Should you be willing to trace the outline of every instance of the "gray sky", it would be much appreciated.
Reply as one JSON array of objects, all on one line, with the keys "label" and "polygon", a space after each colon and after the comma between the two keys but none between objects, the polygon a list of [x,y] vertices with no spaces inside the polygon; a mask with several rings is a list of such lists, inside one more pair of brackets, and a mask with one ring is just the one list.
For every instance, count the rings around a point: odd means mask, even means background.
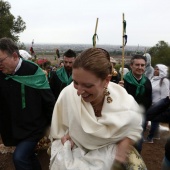
[{"label": "gray sky", "polygon": [[34,38],[34,43],[59,43],[92,44],[92,37],[95,31],[96,19],[99,18],[97,30],[98,38],[97,44],[122,45],[122,15],[124,12],[127,25],[127,29],[128,41],[127,45],[146,46],[153,46],[162,40],[169,43],[170,39],[170,0],[28,0],[7,0],[11,5],[11,12],[16,18],[19,14],[25,22],[27,27],[25,31],[20,34],[20,41],[26,43],[31,43]]}]

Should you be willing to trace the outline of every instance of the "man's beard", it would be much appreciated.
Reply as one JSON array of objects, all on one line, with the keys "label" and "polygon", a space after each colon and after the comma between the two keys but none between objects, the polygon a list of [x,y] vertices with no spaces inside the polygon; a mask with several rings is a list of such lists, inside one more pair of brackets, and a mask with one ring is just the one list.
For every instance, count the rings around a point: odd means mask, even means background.
[{"label": "man's beard", "polygon": [[65,69],[67,72],[71,72],[72,71],[72,67],[65,67]]}]

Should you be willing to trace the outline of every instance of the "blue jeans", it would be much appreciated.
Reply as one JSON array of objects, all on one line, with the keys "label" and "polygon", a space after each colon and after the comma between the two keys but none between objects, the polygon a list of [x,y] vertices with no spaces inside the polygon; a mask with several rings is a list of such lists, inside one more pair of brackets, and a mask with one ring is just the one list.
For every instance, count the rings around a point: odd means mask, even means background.
[{"label": "blue jeans", "polygon": [[41,170],[41,166],[35,153],[35,148],[37,144],[37,141],[21,141],[16,147],[16,148],[13,154],[13,159],[14,165],[16,169],[17,170]]},{"label": "blue jeans", "polygon": [[139,154],[141,154],[143,142],[144,140],[144,131],[146,130],[146,126],[147,122],[146,123],[146,119],[144,116],[143,120],[142,125],[143,130],[141,134],[141,138],[136,142],[134,146],[136,150],[137,150]]},{"label": "blue jeans", "polygon": [[157,135],[159,131],[159,122],[155,122],[151,121],[151,128],[149,132],[148,138],[151,139],[153,139],[156,133]]}]

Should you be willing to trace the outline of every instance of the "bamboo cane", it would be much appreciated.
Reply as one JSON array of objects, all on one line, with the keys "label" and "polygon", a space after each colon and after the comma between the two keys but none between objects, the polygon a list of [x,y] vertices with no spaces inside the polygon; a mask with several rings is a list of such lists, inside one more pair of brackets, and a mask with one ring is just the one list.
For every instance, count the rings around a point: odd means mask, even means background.
[{"label": "bamboo cane", "polygon": [[123,80],[124,66],[124,32],[125,34],[124,29],[124,12],[122,15],[123,25],[122,23],[123,28],[122,35],[122,64],[121,77],[121,82]]},{"label": "bamboo cane", "polygon": [[96,23],[95,30],[93,38],[93,46],[95,49],[96,45],[96,41],[97,31],[98,22],[98,19],[97,17]]}]

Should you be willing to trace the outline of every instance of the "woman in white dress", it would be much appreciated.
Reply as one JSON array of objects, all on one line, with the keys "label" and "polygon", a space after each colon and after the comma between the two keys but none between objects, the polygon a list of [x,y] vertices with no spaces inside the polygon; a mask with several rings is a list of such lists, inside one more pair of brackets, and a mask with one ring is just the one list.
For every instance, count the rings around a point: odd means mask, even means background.
[{"label": "woman in white dress", "polygon": [[111,74],[112,69],[108,52],[99,48],[90,48],[80,54],[76,59],[73,65],[73,83],[62,90],[54,108],[50,135],[52,143],[51,149],[50,168],[52,170],[111,170],[115,166],[114,162],[116,161],[124,164],[127,160],[128,153],[130,152],[132,146],[140,137],[142,129],[142,118],[143,110],[136,102],[131,95],[128,94],[124,88],[114,83],[110,82]]}]

